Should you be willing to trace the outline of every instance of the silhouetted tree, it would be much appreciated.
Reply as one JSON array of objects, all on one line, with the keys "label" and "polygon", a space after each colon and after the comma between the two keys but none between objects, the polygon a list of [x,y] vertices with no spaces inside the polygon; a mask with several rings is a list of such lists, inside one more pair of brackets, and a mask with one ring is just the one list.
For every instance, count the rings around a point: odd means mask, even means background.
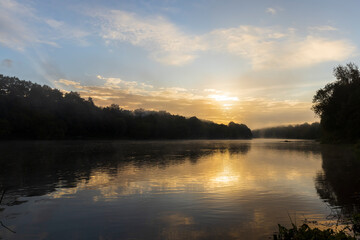
[{"label": "silhouetted tree", "polygon": [[242,137],[240,136],[246,136],[247,138],[251,138],[252,136],[252,134],[250,130],[246,125],[242,124],[237,124],[233,122],[230,122],[228,125],[229,133],[229,137],[233,139],[240,138]]},{"label": "silhouetted tree", "polygon": [[323,88],[318,90],[313,99],[313,109],[316,114],[320,116],[321,120],[321,125],[323,129],[323,140],[331,142],[345,141],[346,142],[354,142],[360,138],[360,73],[358,68],[354,63],[350,63],[345,66],[340,65],[334,69],[334,76],[336,77],[336,81],[328,84]]}]

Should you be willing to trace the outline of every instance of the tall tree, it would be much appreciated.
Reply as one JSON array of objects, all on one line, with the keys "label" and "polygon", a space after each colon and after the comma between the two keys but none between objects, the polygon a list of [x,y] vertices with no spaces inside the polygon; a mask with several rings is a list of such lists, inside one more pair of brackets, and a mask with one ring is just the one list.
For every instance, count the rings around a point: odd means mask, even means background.
[{"label": "tall tree", "polygon": [[313,99],[313,110],[321,119],[321,125],[323,129],[323,137],[325,141],[332,142],[353,142],[360,139],[360,74],[359,69],[354,63],[349,63],[344,66],[338,65],[334,70],[334,76],[336,77],[336,81],[328,84],[323,88],[318,90]]}]

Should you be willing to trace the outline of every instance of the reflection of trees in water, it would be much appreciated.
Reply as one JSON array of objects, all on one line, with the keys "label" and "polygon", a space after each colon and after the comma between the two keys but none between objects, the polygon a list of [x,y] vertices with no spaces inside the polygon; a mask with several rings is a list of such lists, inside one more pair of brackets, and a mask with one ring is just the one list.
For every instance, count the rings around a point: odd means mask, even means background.
[{"label": "reflection of trees in water", "polygon": [[85,141],[66,141],[62,142],[20,142],[0,143],[0,149],[2,156],[0,159],[0,189],[8,188],[3,204],[9,205],[20,204],[23,202],[18,201],[18,197],[40,196],[53,192],[58,188],[75,188],[80,181],[89,181],[91,174],[95,171],[99,170],[110,175],[116,175],[122,168],[128,164],[132,164],[136,167],[154,167],[165,168],[171,165],[177,164],[181,164],[188,161],[195,165],[200,158],[219,152],[228,152],[231,154],[246,154],[250,149],[250,144],[243,142],[221,141],[179,141],[163,142],[159,141],[147,142]]},{"label": "reflection of trees in water", "polygon": [[315,186],[320,198],[329,203],[331,207],[341,207],[341,210],[344,215],[351,215],[354,213],[359,213],[360,199],[360,159],[350,147],[324,146],[322,153],[323,162],[322,164],[323,172],[318,173],[315,179]]},{"label": "reflection of trees in water", "polygon": [[285,140],[280,140],[269,143],[264,143],[263,147],[267,148],[268,149],[286,151],[299,151],[306,154],[320,154],[321,152],[321,145],[316,143],[315,141],[307,140],[302,141],[300,140],[295,140],[287,141],[289,140],[284,141]]}]

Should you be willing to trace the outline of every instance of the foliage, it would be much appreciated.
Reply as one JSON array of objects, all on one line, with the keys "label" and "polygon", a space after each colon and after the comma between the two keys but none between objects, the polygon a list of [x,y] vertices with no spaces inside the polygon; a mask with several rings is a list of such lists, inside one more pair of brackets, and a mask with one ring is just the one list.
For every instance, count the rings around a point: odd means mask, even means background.
[{"label": "foliage", "polygon": [[320,128],[320,124],[316,122],[315,122],[311,124],[306,123],[297,125],[281,126],[261,129],[253,130],[253,136],[255,137],[272,138],[276,138],[299,139],[319,139],[321,134]]},{"label": "foliage", "polygon": [[344,231],[345,229],[341,231],[333,231],[335,230],[328,228],[330,229],[321,230],[318,228],[310,228],[307,224],[303,224],[299,227],[298,227],[294,224],[292,224],[292,228],[287,228],[279,224],[278,227],[280,232],[276,235],[274,235],[274,240],[276,239],[281,240],[356,240],[356,238],[349,235]]},{"label": "foliage", "polygon": [[336,77],[336,81],[328,84],[323,88],[318,90],[313,99],[313,110],[321,119],[321,124],[323,131],[323,140],[329,142],[356,142],[360,137],[360,72],[357,66],[352,63],[350,63],[345,66],[340,65],[334,69],[334,76]]},{"label": "foliage", "polygon": [[114,104],[105,108],[95,106],[91,98],[85,100],[76,92],[63,93],[59,90],[27,81],[20,80],[15,77],[8,77],[0,74],[0,139],[52,139],[97,138],[136,139],[186,139],[209,138],[213,139],[236,138],[252,138],[252,132],[245,124],[228,123],[230,125],[218,124],[208,121],[202,121],[195,117],[187,118],[177,115],[172,115],[164,111],[147,111],[140,109],[133,111],[125,110]]}]

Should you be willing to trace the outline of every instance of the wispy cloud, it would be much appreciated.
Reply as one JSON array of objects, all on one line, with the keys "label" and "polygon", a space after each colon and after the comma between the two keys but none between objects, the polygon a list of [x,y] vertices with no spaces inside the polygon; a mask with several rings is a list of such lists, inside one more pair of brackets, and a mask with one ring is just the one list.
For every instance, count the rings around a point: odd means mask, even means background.
[{"label": "wispy cloud", "polygon": [[267,7],[266,12],[271,14],[272,15],[276,15],[277,14],[277,10],[274,8],[268,8]]},{"label": "wispy cloud", "polygon": [[158,88],[154,88],[154,86],[144,83],[140,83],[133,81],[126,81],[120,78],[109,77],[105,77],[98,75],[97,78],[104,81],[103,87],[108,88],[114,90],[118,90],[123,93],[136,95],[148,96],[153,97],[166,98],[170,97],[174,99],[185,98],[193,99],[197,98],[198,93],[194,90],[188,90],[183,88],[175,87],[170,87],[166,88],[162,87]]},{"label": "wispy cloud", "polygon": [[136,14],[118,10],[103,10],[101,11],[92,11],[91,15],[96,17],[101,20],[101,37],[106,40],[107,43],[128,42],[133,45],[142,47],[149,51],[153,59],[168,65],[181,65],[190,62],[196,58],[196,51],[205,50],[206,46],[201,41],[200,37],[188,35],[184,33],[177,27],[165,18],[158,16],[144,18],[137,15]]},{"label": "wispy cloud", "polygon": [[321,26],[315,26],[309,27],[309,30],[314,31],[338,31],[338,29],[332,26],[328,25],[323,25]]},{"label": "wispy cloud", "polygon": [[40,40],[37,35],[29,26],[28,21],[34,19],[35,15],[33,9],[25,5],[20,4],[15,1],[9,0],[0,0],[0,44],[6,47],[18,50],[23,51],[26,46],[30,43],[41,41]]},{"label": "wispy cloud", "polygon": [[72,26],[62,21],[60,21],[53,19],[46,18],[42,19],[42,21],[51,28],[51,34],[49,37],[55,41],[59,39],[67,39],[76,41],[80,44],[86,46],[90,44],[86,41],[86,39],[90,34],[90,32],[84,30],[78,27]]},{"label": "wispy cloud", "polygon": [[10,59],[5,59],[1,61],[1,65],[8,68],[11,68],[13,64],[13,61]]},{"label": "wispy cloud", "polygon": [[38,15],[35,9],[25,4],[20,3],[14,0],[0,0],[0,45],[23,52],[27,47],[36,45],[37,44],[47,44],[56,47],[60,47],[56,40],[63,39],[70,39],[75,40],[83,44],[85,43],[84,38],[90,34],[85,31],[56,20],[42,17]]},{"label": "wispy cloud", "polygon": [[[80,89],[81,87],[80,83],[78,82],[65,79],[60,79],[57,81],[55,82],[58,83],[62,84],[66,86],[72,86],[76,88],[76,89]],[[62,86],[60,85],[59,85],[57,86]]]}]

